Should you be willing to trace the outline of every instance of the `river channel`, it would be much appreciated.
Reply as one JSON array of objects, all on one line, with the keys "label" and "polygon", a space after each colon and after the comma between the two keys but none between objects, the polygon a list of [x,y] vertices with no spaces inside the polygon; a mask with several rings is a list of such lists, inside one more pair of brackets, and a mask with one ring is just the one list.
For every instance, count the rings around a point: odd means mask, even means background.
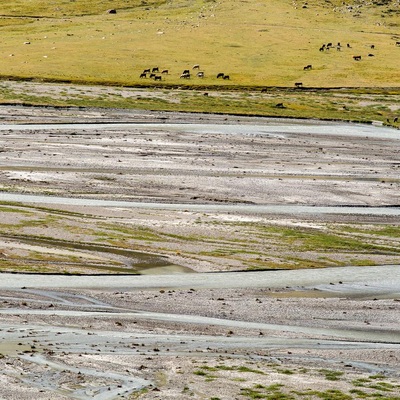
[{"label": "river channel", "polygon": [[[171,269],[161,275],[113,275],[109,276],[29,273],[0,273],[0,364],[2,369],[0,398],[110,400],[143,394],[146,399],[175,399],[242,398],[243,390],[275,384],[330,389],[340,388],[349,393],[357,379],[370,379],[371,373],[394,382],[400,378],[400,337],[399,332],[400,266],[387,248],[389,262],[378,265],[238,272],[230,260],[225,271],[211,272],[212,257],[200,267],[209,272],[189,273]],[[266,225],[273,219],[276,226],[304,226],[324,232],[324,221],[361,223],[394,225],[400,215],[398,160],[399,131],[371,125],[275,119],[238,120],[211,117],[208,122],[179,123],[132,122],[134,116],[122,122],[95,123],[98,113],[85,124],[0,124],[0,201],[4,203],[4,234],[2,259],[12,263],[14,254],[32,251],[40,252],[40,247],[17,246],[19,232],[12,231],[14,223],[24,229],[21,241],[30,235],[56,238],[70,244],[79,239],[86,245],[75,254],[82,256],[99,237],[96,222],[110,222],[106,228],[143,226],[161,231],[178,242],[177,248],[160,239],[160,247],[189,264],[212,249],[208,235],[216,227],[218,245],[214,260],[225,253],[220,250],[233,245],[249,227],[240,223],[261,218]],[[234,215],[233,237],[222,238],[222,220],[230,222]],[[344,376],[332,383],[320,375],[329,368]],[[113,229],[113,244],[128,237],[126,229]],[[270,256],[273,235],[262,242],[264,259]],[[202,244],[180,240],[192,234],[202,238]],[[148,253],[157,243],[154,238],[145,243]],[[146,235],[128,245],[144,244]],[[81,217],[94,225],[82,226]],[[180,247],[190,243],[183,256]],[[380,249],[385,238],[379,237]]]}]

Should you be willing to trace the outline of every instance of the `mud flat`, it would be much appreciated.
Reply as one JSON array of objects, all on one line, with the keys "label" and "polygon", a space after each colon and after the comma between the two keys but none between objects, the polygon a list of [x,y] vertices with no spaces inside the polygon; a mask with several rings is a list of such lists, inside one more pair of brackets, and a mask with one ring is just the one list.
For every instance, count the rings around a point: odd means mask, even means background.
[{"label": "mud flat", "polygon": [[3,272],[0,276],[0,399],[42,399],[243,399],[260,398],[313,399],[400,398],[400,360],[399,197],[400,137],[395,130],[375,126],[186,114],[101,110],[0,107],[3,123],[0,127],[0,264]]}]

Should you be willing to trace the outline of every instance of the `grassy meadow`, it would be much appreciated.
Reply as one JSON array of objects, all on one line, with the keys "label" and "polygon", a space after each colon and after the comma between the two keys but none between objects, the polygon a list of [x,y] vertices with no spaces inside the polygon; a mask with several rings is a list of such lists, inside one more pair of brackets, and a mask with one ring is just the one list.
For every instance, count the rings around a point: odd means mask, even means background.
[{"label": "grassy meadow", "polygon": [[[161,83],[148,78],[138,78],[143,69],[156,66],[169,71],[168,75],[163,73],[161,84],[166,86],[237,87],[277,86],[293,87],[295,82],[302,82],[305,87],[400,87],[399,65],[400,61],[400,47],[395,44],[400,40],[400,8],[397,0],[379,0],[368,3],[358,0],[350,5],[343,5],[342,1],[311,0],[304,2],[293,0],[273,0],[256,2],[225,0],[176,0],[170,1],[142,0],[87,1],[79,0],[49,1],[31,0],[2,1],[0,21],[0,41],[1,77],[15,79],[38,79],[86,83],[153,86]],[[180,79],[183,69],[191,69],[194,64],[199,64],[205,78]],[[340,52],[335,47],[327,51],[318,51],[322,44],[341,42]],[[229,75],[229,80],[216,79],[219,71]],[[353,61],[353,55],[362,55],[362,61]],[[107,9],[116,9],[116,14],[108,14]],[[302,70],[308,64],[314,67],[310,70]]]}]

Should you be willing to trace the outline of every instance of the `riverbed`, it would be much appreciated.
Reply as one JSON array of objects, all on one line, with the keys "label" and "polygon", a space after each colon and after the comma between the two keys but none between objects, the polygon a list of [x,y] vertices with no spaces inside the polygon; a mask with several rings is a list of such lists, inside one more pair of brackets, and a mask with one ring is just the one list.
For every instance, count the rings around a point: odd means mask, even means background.
[{"label": "riverbed", "polygon": [[[4,272],[0,274],[0,397],[7,399],[96,399],[137,398],[150,399],[239,399],[251,394],[299,397],[345,395],[352,397],[360,389],[372,396],[400,396],[400,359],[400,260],[398,252],[400,162],[398,130],[370,125],[193,114],[113,110],[15,107],[0,107],[4,124],[0,125],[0,210],[1,222],[0,261]],[[335,237],[333,249],[320,239]]]}]

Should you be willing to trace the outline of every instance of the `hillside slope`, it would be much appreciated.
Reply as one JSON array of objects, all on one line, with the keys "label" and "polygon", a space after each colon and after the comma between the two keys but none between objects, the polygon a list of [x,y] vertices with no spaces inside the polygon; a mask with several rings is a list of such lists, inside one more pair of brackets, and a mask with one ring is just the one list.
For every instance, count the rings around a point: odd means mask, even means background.
[{"label": "hillside slope", "polygon": [[[35,78],[132,85],[160,85],[148,76],[140,78],[141,71],[158,66],[160,70],[168,70],[168,74],[160,74],[163,85],[200,85],[293,86],[297,81],[308,87],[400,87],[400,44],[400,0],[377,0],[368,2],[357,0],[347,4],[337,0],[311,0],[304,2],[285,0],[262,0],[258,2],[226,0],[213,1],[199,0],[174,0],[170,1],[130,0],[98,1],[68,0],[52,2],[38,0],[24,1],[2,1],[0,24],[0,76],[16,78]],[[205,77],[199,78],[192,74],[190,79],[180,79],[183,69],[191,69],[194,64],[198,64]],[[229,75],[229,80],[216,79],[219,72]],[[353,56],[362,56],[360,61],[354,60]],[[331,48],[321,46],[333,43]],[[108,12],[112,8],[115,14]]]}]

